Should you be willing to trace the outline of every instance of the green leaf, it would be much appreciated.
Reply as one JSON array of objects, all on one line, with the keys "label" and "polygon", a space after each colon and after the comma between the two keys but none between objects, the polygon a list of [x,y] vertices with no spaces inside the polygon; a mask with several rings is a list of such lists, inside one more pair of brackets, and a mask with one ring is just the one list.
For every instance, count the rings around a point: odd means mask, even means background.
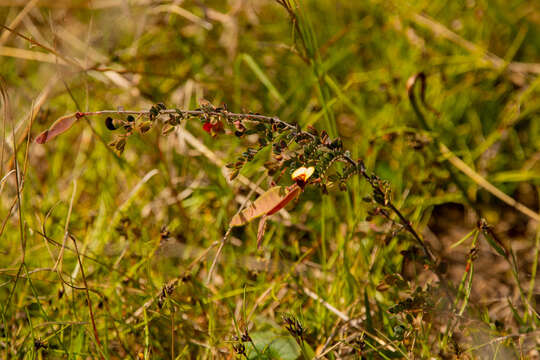
[{"label": "green leaf", "polygon": [[475,229],[474,229],[462,238],[456,242],[451,245],[450,248],[451,249],[458,246],[464,242],[479,230]]},{"label": "green leaf", "polygon": [[484,232],[484,236],[491,247],[500,255],[504,257],[508,256],[507,255],[507,251],[492,238],[488,233]]},{"label": "green leaf", "polygon": [[269,359],[292,360],[298,359],[301,353],[299,345],[295,341],[290,335],[284,335],[278,334],[273,331],[254,332],[250,334],[256,349],[254,349],[252,343],[247,343],[246,347],[249,359]]}]

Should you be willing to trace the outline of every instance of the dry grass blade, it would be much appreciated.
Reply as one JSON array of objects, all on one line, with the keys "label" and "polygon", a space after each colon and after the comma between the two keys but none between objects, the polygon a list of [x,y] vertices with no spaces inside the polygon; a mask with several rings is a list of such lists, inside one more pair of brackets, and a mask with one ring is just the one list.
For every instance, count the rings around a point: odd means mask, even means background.
[{"label": "dry grass blade", "polygon": [[[10,28],[15,29],[28,13],[35,7],[39,0],[30,0],[24,7],[11,22],[9,25]],[[0,35],[0,46],[4,45],[8,39],[11,33],[7,30],[3,30],[5,31]]]},{"label": "dry grass blade", "polygon": [[80,69],[84,69],[79,63],[72,59],[66,57],[54,49],[40,43],[14,30],[4,25],[0,24],[0,26],[6,30],[11,32],[27,41],[31,44],[39,47],[54,55],[58,58],[58,61],[63,61],[67,64],[74,66]]},{"label": "dry grass blade", "polygon": [[442,142],[439,146],[441,152],[447,159],[450,163],[470,178],[477,184],[510,206],[537,222],[540,222],[540,215],[534,211],[503,192],[484,178],[470,167],[463,161],[452,153]]},{"label": "dry grass blade", "polygon": [[167,4],[165,5],[159,5],[153,8],[152,9],[152,13],[158,14],[164,12],[169,13],[173,13],[182,17],[208,30],[212,30],[212,24],[205,20],[197,16],[185,9],[175,4]]},{"label": "dry grass blade", "polygon": [[[52,91],[58,80],[58,76],[53,76],[49,81],[43,90],[42,90],[37,98],[33,103],[29,114],[26,121],[20,123],[21,127],[25,122],[29,122],[28,123],[23,132],[19,136],[16,146],[19,147],[29,136],[31,132],[32,126],[40,110],[43,106],[49,97]],[[7,167],[10,170],[13,166],[15,157],[12,155]]]},{"label": "dry grass blade", "polygon": [[69,225],[73,208],[73,205],[75,198],[77,187],[77,182],[73,180],[73,188],[67,214],[64,229],[64,234],[63,238],[62,245],[60,252],[53,268],[54,271],[58,270],[61,277],[62,266],[63,264],[63,256],[69,234]]},{"label": "dry grass blade", "polygon": [[[477,184],[504,202],[535,221],[540,223],[540,215],[521,203],[509,196],[493,185],[484,178],[451,152],[445,144],[438,142],[439,151],[444,155],[451,164],[470,178]],[[431,130],[418,106],[415,91],[416,84],[420,82],[420,102],[429,110],[438,116],[438,114],[430,105],[426,103],[425,97],[426,87],[426,75],[423,73],[419,73],[410,77],[407,82],[407,92],[412,105],[423,126],[427,130]]]},{"label": "dry grass blade", "polygon": [[[345,314],[326,301],[314,292],[309,289],[305,287],[301,289],[306,295],[318,302],[322,304],[325,308],[338,317],[344,322],[349,324],[354,327],[360,327],[359,323],[355,321]],[[391,351],[396,351],[397,349],[392,345],[380,338],[372,334],[370,334],[364,329],[360,329],[365,332],[375,339],[379,344]]]},{"label": "dry grass blade", "polygon": [[[474,54],[483,54],[486,60],[487,60],[495,67],[499,69],[506,66],[506,62],[494,54],[487,51],[475,44],[463,38],[440,23],[432,19],[426,15],[414,13],[412,16],[413,21],[433,31],[436,35],[444,37]],[[515,72],[522,73],[527,73],[540,74],[540,64],[536,63],[525,63],[513,62],[508,64],[508,69]]]},{"label": "dry grass blade", "polygon": [[0,93],[2,108],[3,119],[2,120],[2,143],[0,149],[0,176],[4,176],[4,158],[6,149],[7,139],[7,135],[6,131],[9,120],[10,115],[9,104],[8,100],[7,93],[4,87],[3,79],[0,76]]}]

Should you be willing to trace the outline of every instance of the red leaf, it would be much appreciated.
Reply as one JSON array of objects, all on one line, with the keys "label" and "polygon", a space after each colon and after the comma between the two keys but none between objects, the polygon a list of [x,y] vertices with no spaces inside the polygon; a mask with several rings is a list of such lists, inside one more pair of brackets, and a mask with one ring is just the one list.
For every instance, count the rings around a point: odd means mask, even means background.
[{"label": "red leaf", "polygon": [[271,188],[263,194],[258,197],[251,205],[235,216],[231,221],[230,226],[240,226],[244,225],[258,217],[265,215],[271,215],[277,212],[287,205],[293,198],[303,190],[295,184],[288,188],[285,188],[281,186],[276,186]]},{"label": "red leaf", "polygon": [[68,115],[58,119],[58,120],[54,122],[48,130],[46,130],[36,137],[35,142],[39,144],[43,144],[51,140],[57,136],[69,130],[74,123],[77,119],[76,115]]},{"label": "red leaf", "polygon": [[277,212],[283,208],[284,207],[301,192],[302,189],[295,184],[293,189],[289,191],[283,199],[272,209],[267,213],[267,215],[271,215]]}]

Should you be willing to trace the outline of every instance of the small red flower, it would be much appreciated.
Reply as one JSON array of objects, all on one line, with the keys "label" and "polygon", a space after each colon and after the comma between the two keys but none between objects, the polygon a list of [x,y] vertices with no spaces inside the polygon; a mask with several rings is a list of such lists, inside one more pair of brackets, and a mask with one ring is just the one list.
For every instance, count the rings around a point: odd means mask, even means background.
[{"label": "small red flower", "polygon": [[214,122],[212,121],[208,121],[203,124],[203,130],[210,134],[214,137],[219,133],[223,133],[224,132],[223,123],[219,120]]},{"label": "small red flower", "polygon": [[213,125],[209,122],[207,122],[203,124],[203,130],[209,133],[211,133],[211,131],[213,127]]}]

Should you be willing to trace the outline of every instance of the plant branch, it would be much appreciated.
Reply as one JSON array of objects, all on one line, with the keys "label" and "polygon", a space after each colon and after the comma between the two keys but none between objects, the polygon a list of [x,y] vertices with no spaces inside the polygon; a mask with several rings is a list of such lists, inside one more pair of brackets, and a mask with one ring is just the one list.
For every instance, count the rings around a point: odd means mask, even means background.
[{"label": "plant branch", "polygon": [[[210,105],[203,105],[200,109],[190,110],[166,109],[164,105],[160,104],[158,112],[153,106],[151,110],[105,110],[85,112],[77,112],[60,118],[51,128],[60,121],[75,121],[92,116],[107,115],[127,115],[152,118],[156,119],[164,115],[177,116],[184,118],[200,118],[208,120],[214,118],[228,119],[230,123],[237,121],[244,121],[276,125],[282,129],[293,132],[297,138],[302,138],[317,142],[322,146],[331,149],[330,143],[326,140],[321,142],[317,132],[301,130],[299,125],[284,121],[277,117],[263,115],[256,113],[238,113],[230,112],[225,108],[216,108]],[[359,174],[371,185],[376,201],[393,212],[399,218],[405,229],[410,234],[423,250],[426,257],[432,265],[436,265],[436,260],[426,244],[413,227],[411,222],[393,203],[390,198],[390,189],[388,184],[373,174],[368,174],[362,160],[354,161],[348,151],[340,151],[332,161],[347,163],[350,169]],[[230,234],[230,227],[222,240],[208,274],[207,282],[210,280],[219,256]],[[442,280],[442,276],[438,274],[438,278]]]}]

